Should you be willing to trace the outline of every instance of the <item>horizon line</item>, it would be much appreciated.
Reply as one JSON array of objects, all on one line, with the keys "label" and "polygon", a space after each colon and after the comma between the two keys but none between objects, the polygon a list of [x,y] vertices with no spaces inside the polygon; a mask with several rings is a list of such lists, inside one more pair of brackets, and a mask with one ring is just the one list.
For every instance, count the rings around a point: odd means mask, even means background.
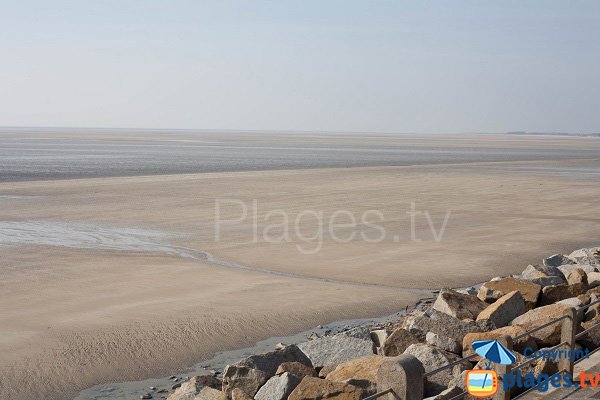
[{"label": "horizon line", "polygon": [[225,128],[151,128],[129,127],[104,127],[82,126],[26,126],[0,125],[0,130],[6,130],[10,129],[23,130],[27,129],[38,130],[90,130],[113,131],[167,132],[200,132],[204,133],[213,132],[269,133],[296,133],[319,134],[375,134],[398,135],[448,135],[471,134],[499,134],[522,135],[555,135],[578,136],[600,136],[600,130],[596,132],[554,132],[514,130],[508,131],[487,131],[433,132],[412,132],[390,131],[358,131],[314,130],[278,129],[247,129]]}]

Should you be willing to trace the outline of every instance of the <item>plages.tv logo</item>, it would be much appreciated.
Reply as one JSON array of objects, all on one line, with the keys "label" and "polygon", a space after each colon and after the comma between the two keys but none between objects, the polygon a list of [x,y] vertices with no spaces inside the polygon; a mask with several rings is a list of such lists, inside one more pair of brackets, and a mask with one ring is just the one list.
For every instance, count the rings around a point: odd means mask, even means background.
[{"label": "plages.tv logo", "polygon": [[494,396],[498,390],[498,382],[497,373],[492,370],[472,370],[467,372],[466,379],[466,384],[467,392],[474,397],[485,398]]},{"label": "plages.tv logo", "polygon": [[[473,370],[467,372],[466,379],[466,387],[469,395],[479,398],[487,398],[495,395],[498,390],[498,377],[496,372],[491,369],[491,364],[488,362],[485,369]],[[497,340],[480,340],[472,342],[472,347],[475,352],[482,357],[491,362],[501,364],[513,364],[516,360],[516,356]]]},{"label": "plages.tv logo", "polygon": [[[495,395],[499,389],[499,385],[497,373],[491,370],[491,363],[509,365],[515,363],[517,359],[514,354],[497,340],[479,340],[472,343],[473,350],[479,355],[488,361],[485,369],[474,370],[467,372],[466,383],[467,392],[474,397],[487,398]],[[583,387],[596,387],[600,385],[600,374],[589,374],[582,370],[577,378],[567,373],[550,375],[542,373],[536,376],[531,372],[524,374],[519,370],[514,373],[507,373],[502,376],[502,383],[504,392],[508,392],[515,387],[527,389],[534,388],[541,392],[547,392],[550,386],[556,388]],[[550,359],[556,361],[563,358],[573,361],[582,358],[589,358],[589,349],[557,350],[543,350],[535,351],[530,348],[525,348],[523,353],[525,358],[537,358],[545,360]]]}]

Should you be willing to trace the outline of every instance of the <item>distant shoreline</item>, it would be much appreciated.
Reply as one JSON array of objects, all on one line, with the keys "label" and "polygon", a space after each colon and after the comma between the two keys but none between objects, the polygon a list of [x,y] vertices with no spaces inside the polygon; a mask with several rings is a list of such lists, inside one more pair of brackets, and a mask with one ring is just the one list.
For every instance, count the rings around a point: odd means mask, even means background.
[{"label": "distant shoreline", "polygon": [[597,140],[593,137],[552,135],[543,140],[536,136],[513,134],[487,135],[425,135],[290,133],[216,132],[171,131],[165,135],[159,131],[91,130],[82,135],[80,129],[53,131],[37,128],[3,131],[0,127],[0,182],[41,181],[68,179],[247,171],[302,170],[326,168],[373,167],[480,163],[484,162],[581,160],[600,157]]},{"label": "distant shoreline", "polygon": [[381,131],[345,131],[311,130],[267,129],[232,129],[218,128],[212,129],[208,128],[165,128],[113,127],[94,127],[78,126],[71,127],[49,126],[0,126],[0,134],[5,133],[10,133],[14,131],[25,132],[40,132],[49,133],[72,132],[101,133],[163,133],[167,134],[172,133],[186,133],[191,134],[196,133],[200,134],[211,133],[242,133],[271,135],[284,134],[335,135],[354,135],[411,136],[445,136],[468,135],[520,135],[553,136],[596,137],[600,137],[600,132],[554,132],[532,131],[510,131],[504,132],[482,131],[460,132],[403,132]]}]

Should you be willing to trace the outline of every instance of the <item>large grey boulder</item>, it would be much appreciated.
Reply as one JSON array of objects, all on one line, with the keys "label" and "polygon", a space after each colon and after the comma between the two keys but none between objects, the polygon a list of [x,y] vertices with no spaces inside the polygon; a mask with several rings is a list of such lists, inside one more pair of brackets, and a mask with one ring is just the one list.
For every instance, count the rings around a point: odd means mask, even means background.
[{"label": "large grey boulder", "polygon": [[230,398],[234,389],[239,389],[251,397],[253,397],[261,386],[272,376],[261,370],[242,365],[228,365],[225,369],[223,375],[223,390]]},{"label": "large grey boulder", "polygon": [[301,350],[297,345],[290,345],[280,350],[274,351],[263,354],[253,355],[239,362],[240,363],[265,372],[270,376],[274,375],[279,365],[285,362],[299,362],[308,366],[312,366],[310,360]]},{"label": "large grey boulder", "polygon": [[258,391],[254,397],[255,400],[282,400],[287,399],[290,394],[301,381],[301,378],[286,372],[285,373],[271,377]]},{"label": "large grey boulder", "polygon": [[591,248],[584,248],[574,251],[567,257],[578,264],[597,265],[600,265],[600,247],[595,247]]},{"label": "large grey boulder", "polygon": [[374,354],[373,347],[373,343],[371,339],[366,340],[348,336],[342,333],[331,336],[326,336],[306,342],[298,344],[299,349],[306,355],[315,368],[327,365],[336,365],[349,360]]},{"label": "large grey boulder", "polygon": [[562,265],[558,267],[557,267],[563,274],[564,276],[568,276],[570,272],[578,268],[583,270],[586,274],[593,273],[598,273],[598,270],[596,266],[584,264],[578,264],[572,263],[574,264]]},{"label": "large grey boulder", "polygon": [[474,322],[459,320],[436,310],[431,309],[424,312],[416,312],[408,316],[404,319],[401,327],[405,328],[422,342],[426,341],[426,333],[431,332],[460,341],[467,333],[480,332],[484,330],[481,325]]},{"label": "large grey boulder", "polygon": [[528,265],[521,275],[526,276],[531,273],[538,272],[542,272],[548,276],[552,276],[559,277],[565,279],[564,274],[556,267],[552,266]]},{"label": "large grey boulder", "polygon": [[519,278],[525,280],[541,285],[542,286],[563,284],[567,281],[563,273],[556,267],[547,266],[529,265],[523,272]]},{"label": "large grey boulder", "polygon": [[454,339],[447,336],[443,336],[429,331],[426,335],[426,343],[441,349],[448,352],[457,354],[461,354],[462,350],[462,343]]},{"label": "large grey boulder", "polygon": [[450,289],[442,289],[433,305],[433,309],[442,312],[459,319],[470,319],[475,320],[481,311],[486,308],[487,304],[475,296],[462,294]]},{"label": "large grey boulder", "polygon": [[339,333],[340,335],[344,335],[350,337],[356,338],[364,340],[371,340],[371,331],[369,327],[365,326],[360,326],[358,327],[352,328],[345,331]]},{"label": "large grey boulder", "polygon": [[234,388],[238,388],[250,396],[254,396],[260,387],[271,377],[275,374],[280,364],[287,362],[299,362],[308,366],[312,366],[310,359],[296,346],[292,345],[284,348],[284,349],[259,355],[254,355],[226,367],[223,373],[223,390],[229,397]]},{"label": "large grey boulder", "polygon": [[512,320],[525,312],[525,302],[523,297],[520,292],[514,291],[505,295],[489,306],[478,315],[477,321],[481,321],[488,320],[497,328],[509,325]]},{"label": "large grey boulder", "polygon": [[568,264],[572,264],[576,263],[567,257],[561,254],[555,254],[547,258],[543,259],[543,266],[558,267]]},{"label": "large grey boulder", "polygon": [[[403,353],[416,357],[422,364],[426,373],[455,361],[461,358],[455,354],[449,353],[428,344],[413,344]],[[447,388],[450,381],[463,371],[468,368],[466,364],[457,364],[455,367],[446,369],[427,378],[425,389],[425,396],[433,396],[438,394]]]}]

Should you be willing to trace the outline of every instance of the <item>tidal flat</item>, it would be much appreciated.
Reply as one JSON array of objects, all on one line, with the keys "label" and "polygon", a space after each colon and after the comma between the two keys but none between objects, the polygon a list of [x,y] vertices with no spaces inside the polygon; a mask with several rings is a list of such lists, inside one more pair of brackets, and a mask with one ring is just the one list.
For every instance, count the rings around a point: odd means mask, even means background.
[{"label": "tidal flat", "polygon": [[[0,210],[0,398],[68,399],[96,384],[166,376],[207,359],[217,352],[245,347],[272,336],[288,336],[331,321],[388,315],[416,302],[426,290],[447,286],[460,287],[516,272],[552,253],[596,244],[600,235],[600,175],[600,140],[594,138],[493,135],[418,136],[414,135],[322,135],[234,133],[226,138],[217,134],[137,133],[118,138],[103,132],[74,137],[75,133],[37,132],[17,135],[2,133]],[[225,264],[249,267],[231,268],[201,257],[184,257],[180,249],[209,255]],[[215,206],[221,200],[219,236],[217,240]],[[383,219],[364,219],[365,213],[377,210]],[[189,155],[180,159],[174,143]],[[281,213],[273,214],[278,209],[289,217],[287,226]],[[206,165],[227,165],[215,171]]]}]

